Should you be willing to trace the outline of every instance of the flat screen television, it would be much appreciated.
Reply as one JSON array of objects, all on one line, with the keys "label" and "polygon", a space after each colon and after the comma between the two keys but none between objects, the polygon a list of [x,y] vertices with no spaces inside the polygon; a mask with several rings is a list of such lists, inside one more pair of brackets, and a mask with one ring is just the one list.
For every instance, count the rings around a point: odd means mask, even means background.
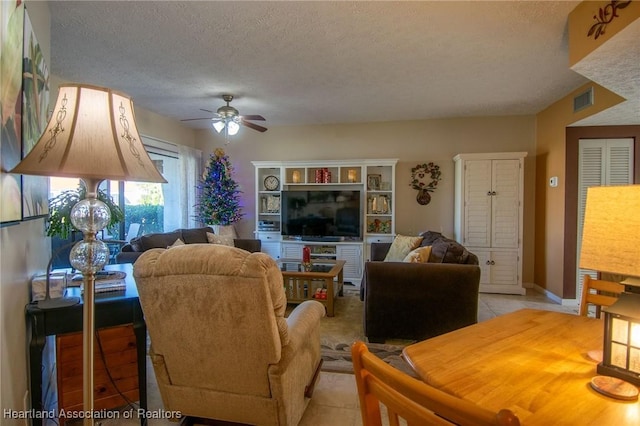
[{"label": "flat screen television", "polygon": [[283,236],[316,239],[335,240],[343,237],[356,238],[362,238],[361,217],[361,192],[356,190],[310,190],[306,191],[282,191],[282,223],[281,232]]}]

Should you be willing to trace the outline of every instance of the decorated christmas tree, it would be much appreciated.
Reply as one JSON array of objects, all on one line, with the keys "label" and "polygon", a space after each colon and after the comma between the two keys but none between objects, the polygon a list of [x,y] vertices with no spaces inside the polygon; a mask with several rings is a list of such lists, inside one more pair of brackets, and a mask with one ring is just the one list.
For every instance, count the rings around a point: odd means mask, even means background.
[{"label": "decorated christmas tree", "polygon": [[210,158],[201,180],[198,186],[199,192],[198,201],[196,207],[196,212],[198,220],[202,223],[208,225],[230,225],[240,220],[243,216],[240,205],[240,190],[238,190],[238,185],[231,177],[233,169],[228,157],[221,148],[217,148]]}]

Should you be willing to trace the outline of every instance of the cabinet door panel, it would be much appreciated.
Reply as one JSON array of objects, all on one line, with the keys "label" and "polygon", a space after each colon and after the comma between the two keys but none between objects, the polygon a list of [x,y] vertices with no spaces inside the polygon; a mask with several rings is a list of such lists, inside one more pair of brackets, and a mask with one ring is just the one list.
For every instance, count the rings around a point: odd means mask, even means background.
[{"label": "cabinet door panel", "polygon": [[345,277],[354,278],[360,278],[362,275],[362,253],[360,244],[352,246],[348,245],[342,245],[337,247],[337,258],[344,260],[347,262],[344,267],[343,271]]},{"label": "cabinet door panel", "polygon": [[281,248],[281,254],[283,258],[292,259],[302,259],[302,245],[298,244],[292,244],[282,243]]},{"label": "cabinet door panel", "polygon": [[491,283],[491,266],[490,264],[491,260],[490,251],[472,248],[468,250],[477,256],[479,261],[479,265],[481,272],[480,280],[480,284],[487,284]]},{"label": "cabinet door panel", "polygon": [[520,196],[519,190],[520,160],[494,160],[492,171],[492,215],[492,247],[517,248],[519,235],[519,212],[520,208],[519,204]]},{"label": "cabinet door panel", "polygon": [[516,285],[518,282],[518,257],[516,252],[494,252],[491,253],[491,284],[498,285]]},{"label": "cabinet door panel", "polygon": [[490,247],[491,226],[491,197],[489,194],[491,190],[491,160],[472,160],[465,163],[465,191],[464,244],[472,246],[485,247]]},{"label": "cabinet door panel", "polygon": [[278,242],[268,242],[262,241],[261,246],[261,251],[270,255],[272,258],[277,259],[280,257],[280,243]]}]

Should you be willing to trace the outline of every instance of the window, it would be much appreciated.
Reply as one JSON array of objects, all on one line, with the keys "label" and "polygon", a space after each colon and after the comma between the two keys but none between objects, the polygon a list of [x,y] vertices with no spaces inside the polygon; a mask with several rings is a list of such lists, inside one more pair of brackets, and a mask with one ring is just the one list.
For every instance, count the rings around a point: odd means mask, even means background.
[{"label": "window", "polygon": [[[195,210],[196,184],[201,172],[201,152],[185,146],[176,145],[148,137],[142,136],[142,140],[150,157],[167,182],[163,184],[157,183],[108,181],[101,182],[100,189],[106,192],[124,210],[125,222],[120,224],[119,229],[110,236],[103,231],[104,237],[123,240],[128,237],[127,232],[132,224],[140,224],[138,235],[156,232],[165,232],[184,227],[194,227],[198,225],[195,220]],[[78,188],[79,180],[74,178],[64,178],[50,177],[50,199],[67,190],[74,190]],[[55,238],[52,242],[52,252],[67,242]],[[63,253],[56,257],[67,259]],[[74,235],[75,240],[79,240],[82,236]],[[65,266],[56,262],[56,268]]]}]

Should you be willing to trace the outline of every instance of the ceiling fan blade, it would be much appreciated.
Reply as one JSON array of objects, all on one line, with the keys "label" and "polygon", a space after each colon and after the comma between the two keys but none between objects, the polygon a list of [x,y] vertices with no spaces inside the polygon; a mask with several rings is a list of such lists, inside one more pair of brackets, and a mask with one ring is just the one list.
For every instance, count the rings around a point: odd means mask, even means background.
[{"label": "ceiling fan blade", "polygon": [[260,132],[264,132],[268,130],[267,128],[247,121],[243,118],[241,122],[243,125],[252,129]]},{"label": "ceiling fan blade", "polygon": [[205,112],[213,114],[213,111],[201,108],[200,109],[200,110]]},{"label": "ceiling fan blade", "polygon": [[246,120],[254,120],[265,121],[265,119],[263,116],[259,115],[243,115],[242,118]]},{"label": "ceiling fan blade", "polygon": [[213,118],[209,117],[204,117],[206,118],[198,118],[184,119],[179,120],[181,121],[188,121],[205,120],[210,120]]}]

